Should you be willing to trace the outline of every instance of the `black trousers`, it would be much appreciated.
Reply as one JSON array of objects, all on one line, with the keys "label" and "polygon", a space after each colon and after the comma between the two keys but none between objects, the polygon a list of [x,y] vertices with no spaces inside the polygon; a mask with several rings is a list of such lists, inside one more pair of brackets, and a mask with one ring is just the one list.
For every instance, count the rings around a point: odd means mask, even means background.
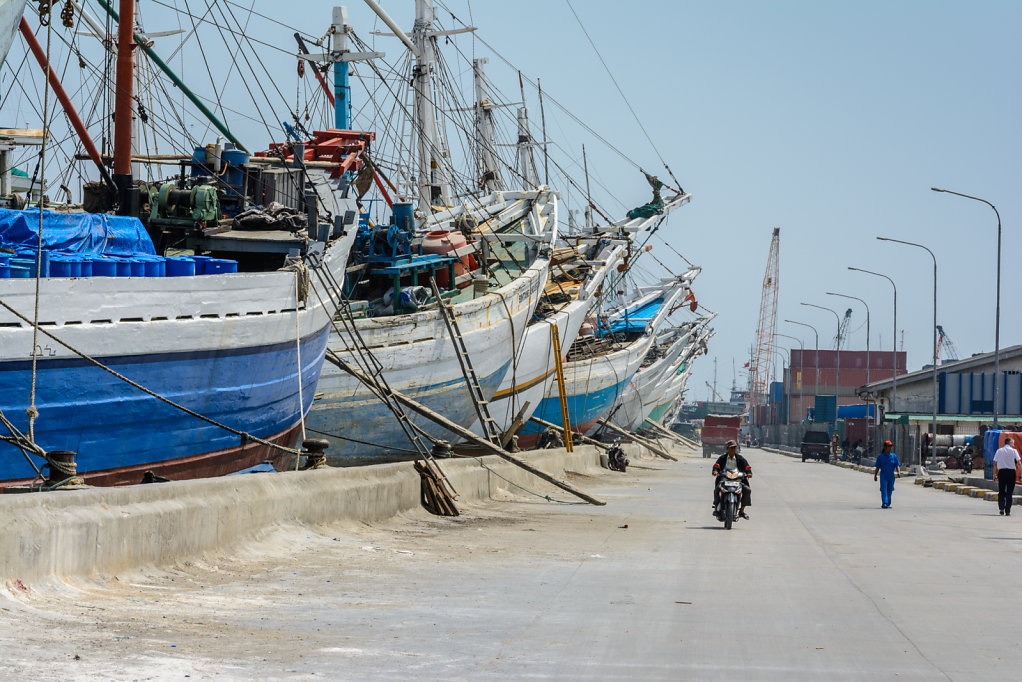
[{"label": "black trousers", "polygon": [[1010,514],[1012,503],[1012,498],[1015,485],[1016,475],[1015,468],[1007,469],[998,469],[997,475],[998,485],[998,503],[999,509],[1005,512],[1005,514]]}]

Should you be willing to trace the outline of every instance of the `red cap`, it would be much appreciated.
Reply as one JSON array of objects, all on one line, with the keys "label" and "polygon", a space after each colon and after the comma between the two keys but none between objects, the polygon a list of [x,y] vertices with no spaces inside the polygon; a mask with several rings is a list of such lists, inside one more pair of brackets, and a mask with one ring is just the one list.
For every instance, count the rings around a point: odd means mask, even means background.
[{"label": "red cap", "polygon": [[888,446],[893,446],[893,443],[889,440],[885,440],[883,444],[883,445]]}]

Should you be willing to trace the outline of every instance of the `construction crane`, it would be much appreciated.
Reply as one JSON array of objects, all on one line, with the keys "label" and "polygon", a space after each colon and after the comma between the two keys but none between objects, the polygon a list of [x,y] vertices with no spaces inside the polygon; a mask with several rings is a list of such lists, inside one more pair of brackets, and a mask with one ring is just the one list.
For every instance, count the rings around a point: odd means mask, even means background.
[{"label": "construction crane", "polygon": [[752,414],[752,408],[765,404],[769,386],[773,348],[773,336],[776,328],[777,308],[779,285],[779,240],[780,228],[774,226],[763,283],[759,318],[757,326],[756,341],[750,366],[750,389],[746,397],[746,406]]},{"label": "construction crane", "polygon": [[848,308],[843,317],[839,326],[838,332],[834,340],[834,345],[836,350],[840,350],[843,342],[847,342],[848,330],[852,313],[852,309]]},{"label": "construction crane", "polygon": [[941,350],[945,351],[945,361],[957,361],[960,357],[957,349],[945,332],[941,325],[937,325],[938,338],[937,351],[936,356],[939,363],[941,360]]},{"label": "construction crane", "polygon": [[705,382],[706,386],[711,391],[711,395],[716,401],[720,402],[724,402],[722,397],[716,390],[709,382]]}]

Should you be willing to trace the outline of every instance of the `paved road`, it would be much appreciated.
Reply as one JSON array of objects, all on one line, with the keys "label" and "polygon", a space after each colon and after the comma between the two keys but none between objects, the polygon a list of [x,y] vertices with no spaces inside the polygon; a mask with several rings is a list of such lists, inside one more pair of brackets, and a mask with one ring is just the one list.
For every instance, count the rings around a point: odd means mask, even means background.
[{"label": "paved road", "polygon": [[319,530],[284,528],[241,556],[218,556],[174,571],[71,585],[52,595],[23,596],[0,613],[1,671],[37,679],[291,679],[814,680],[957,680],[1018,679],[1022,675],[1021,590],[1022,518],[998,517],[995,504],[898,483],[892,510],[883,510],[871,476],[747,449],[755,471],[752,518],[725,532],[710,516],[710,461],[686,456],[678,465],[643,459],[639,470],[574,480],[609,500],[606,507],[552,504],[516,491],[503,502],[469,509],[454,521],[414,515],[380,525]]}]

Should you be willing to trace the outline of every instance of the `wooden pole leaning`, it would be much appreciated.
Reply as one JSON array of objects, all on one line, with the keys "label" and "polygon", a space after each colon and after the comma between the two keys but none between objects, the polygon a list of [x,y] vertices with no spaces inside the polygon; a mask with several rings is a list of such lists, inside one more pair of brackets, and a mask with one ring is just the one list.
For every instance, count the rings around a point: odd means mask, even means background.
[{"label": "wooden pole leaning", "polygon": [[644,423],[651,427],[657,433],[679,444],[695,449],[691,442],[686,440],[669,430],[664,428],[648,418],[644,418]]},{"label": "wooden pole leaning", "polygon": [[[548,482],[594,505],[603,506],[606,502],[544,472],[516,457],[499,446],[424,406],[420,403],[397,391],[390,389],[390,395],[398,402],[412,411],[438,424],[458,436],[479,446]],[[375,378],[360,369],[349,364],[328,348],[325,359],[354,377],[367,386],[377,391],[383,390]]]},{"label": "wooden pole leaning", "polygon": [[603,426],[618,434],[642,445],[660,457],[673,461],[678,461],[677,458],[671,455],[658,444],[651,440],[634,433],[630,432],[611,423],[609,419],[605,418],[599,423]]}]

